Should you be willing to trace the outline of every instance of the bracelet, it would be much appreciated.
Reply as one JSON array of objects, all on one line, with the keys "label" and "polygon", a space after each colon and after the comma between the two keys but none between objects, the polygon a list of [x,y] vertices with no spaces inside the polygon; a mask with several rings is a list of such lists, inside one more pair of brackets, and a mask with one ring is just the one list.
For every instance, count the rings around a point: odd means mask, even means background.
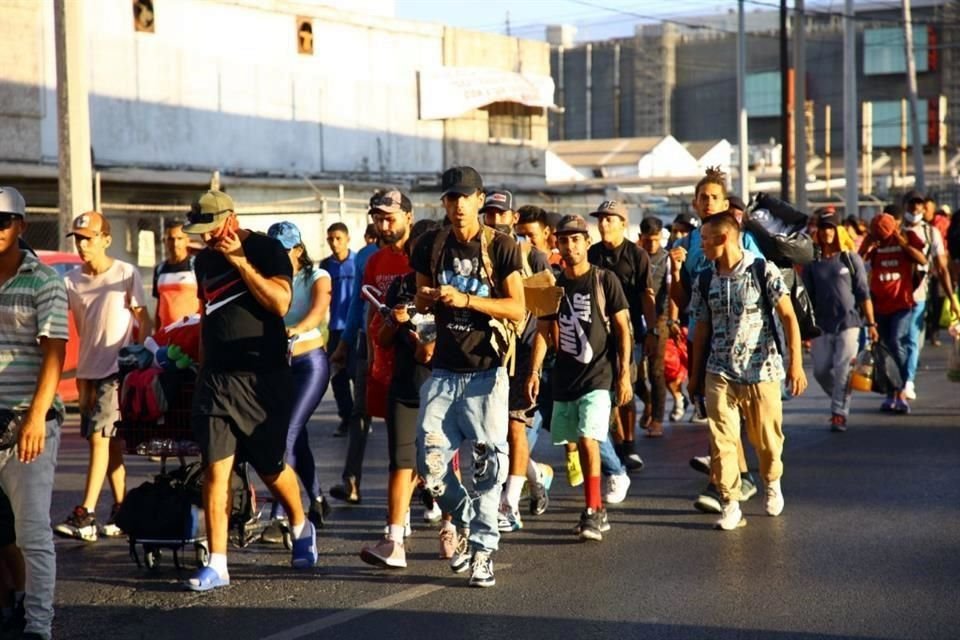
[{"label": "bracelet", "polygon": [[868,323],[864,325],[864,326],[868,328],[871,327],[875,327],[878,325],[875,323]]}]

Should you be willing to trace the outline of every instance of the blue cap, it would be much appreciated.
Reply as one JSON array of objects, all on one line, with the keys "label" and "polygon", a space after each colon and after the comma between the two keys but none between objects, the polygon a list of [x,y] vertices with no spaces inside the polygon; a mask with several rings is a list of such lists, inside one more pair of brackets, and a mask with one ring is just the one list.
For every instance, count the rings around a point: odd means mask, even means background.
[{"label": "blue cap", "polygon": [[275,223],[268,228],[267,235],[270,237],[278,240],[287,251],[302,243],[300,231],[294,223],[287,221]]}]

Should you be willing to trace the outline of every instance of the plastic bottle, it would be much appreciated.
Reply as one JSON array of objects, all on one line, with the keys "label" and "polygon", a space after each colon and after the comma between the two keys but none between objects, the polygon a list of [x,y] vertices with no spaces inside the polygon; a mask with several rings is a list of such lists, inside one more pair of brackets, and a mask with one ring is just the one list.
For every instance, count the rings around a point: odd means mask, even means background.
[{"label": "plastic bottle", "polygon": [[852,390],[868,392],[872,390],[875,361],[871,350],[868,348],[859,352],[852,362],[852,368],[850,378],[850,386]]}]

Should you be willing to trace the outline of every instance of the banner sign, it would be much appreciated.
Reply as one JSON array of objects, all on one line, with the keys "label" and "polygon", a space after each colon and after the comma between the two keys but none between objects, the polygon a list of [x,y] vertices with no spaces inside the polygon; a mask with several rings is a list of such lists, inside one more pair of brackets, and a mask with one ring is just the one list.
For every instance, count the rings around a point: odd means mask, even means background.
[{"label": "banner sign", "polygon": [[420,119],[425,120],[454,118],[473,110],[497,102],[515,102],[531,107],[553,108],[554,82],[550,76],[518,73],[482,67],[442,67],[419,72],[419,95]]}]

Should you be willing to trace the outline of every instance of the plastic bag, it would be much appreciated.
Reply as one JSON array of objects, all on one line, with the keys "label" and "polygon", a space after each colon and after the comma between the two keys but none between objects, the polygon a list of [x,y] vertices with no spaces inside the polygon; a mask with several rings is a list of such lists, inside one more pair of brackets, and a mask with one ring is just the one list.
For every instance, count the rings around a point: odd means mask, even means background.
[{"label": "plastic bag", "polygon": [[951,382],[960,382],[960,323],[951,326],[951,333],[953,339],[948,356],[947,377]]},{"label": "plastic bag", "polygon": [[754,209],[745,217],[744,228],[752,233],[764,257],[782,268],[806,264],[814,260],[814,243],[806,232],[809,216],[795,209],[785,202],[764,194],[758,194]]},{"label": "plastic bag", "polygon": [[890,395],[901,389],[903,384],[899,368],[890,351],[880,342],[874,342],[871,347],[874,360],[873,382],[872,391],[884,395]]},{"label": "plastic bag", "polygon": [[[948,328],[956,324],[960,324],[960,318],[954,314],[949,300],[944,300],[939,320],[939,326],[942,328]],[[959,298],[955,293],[950,296],[955,300]]]}]

